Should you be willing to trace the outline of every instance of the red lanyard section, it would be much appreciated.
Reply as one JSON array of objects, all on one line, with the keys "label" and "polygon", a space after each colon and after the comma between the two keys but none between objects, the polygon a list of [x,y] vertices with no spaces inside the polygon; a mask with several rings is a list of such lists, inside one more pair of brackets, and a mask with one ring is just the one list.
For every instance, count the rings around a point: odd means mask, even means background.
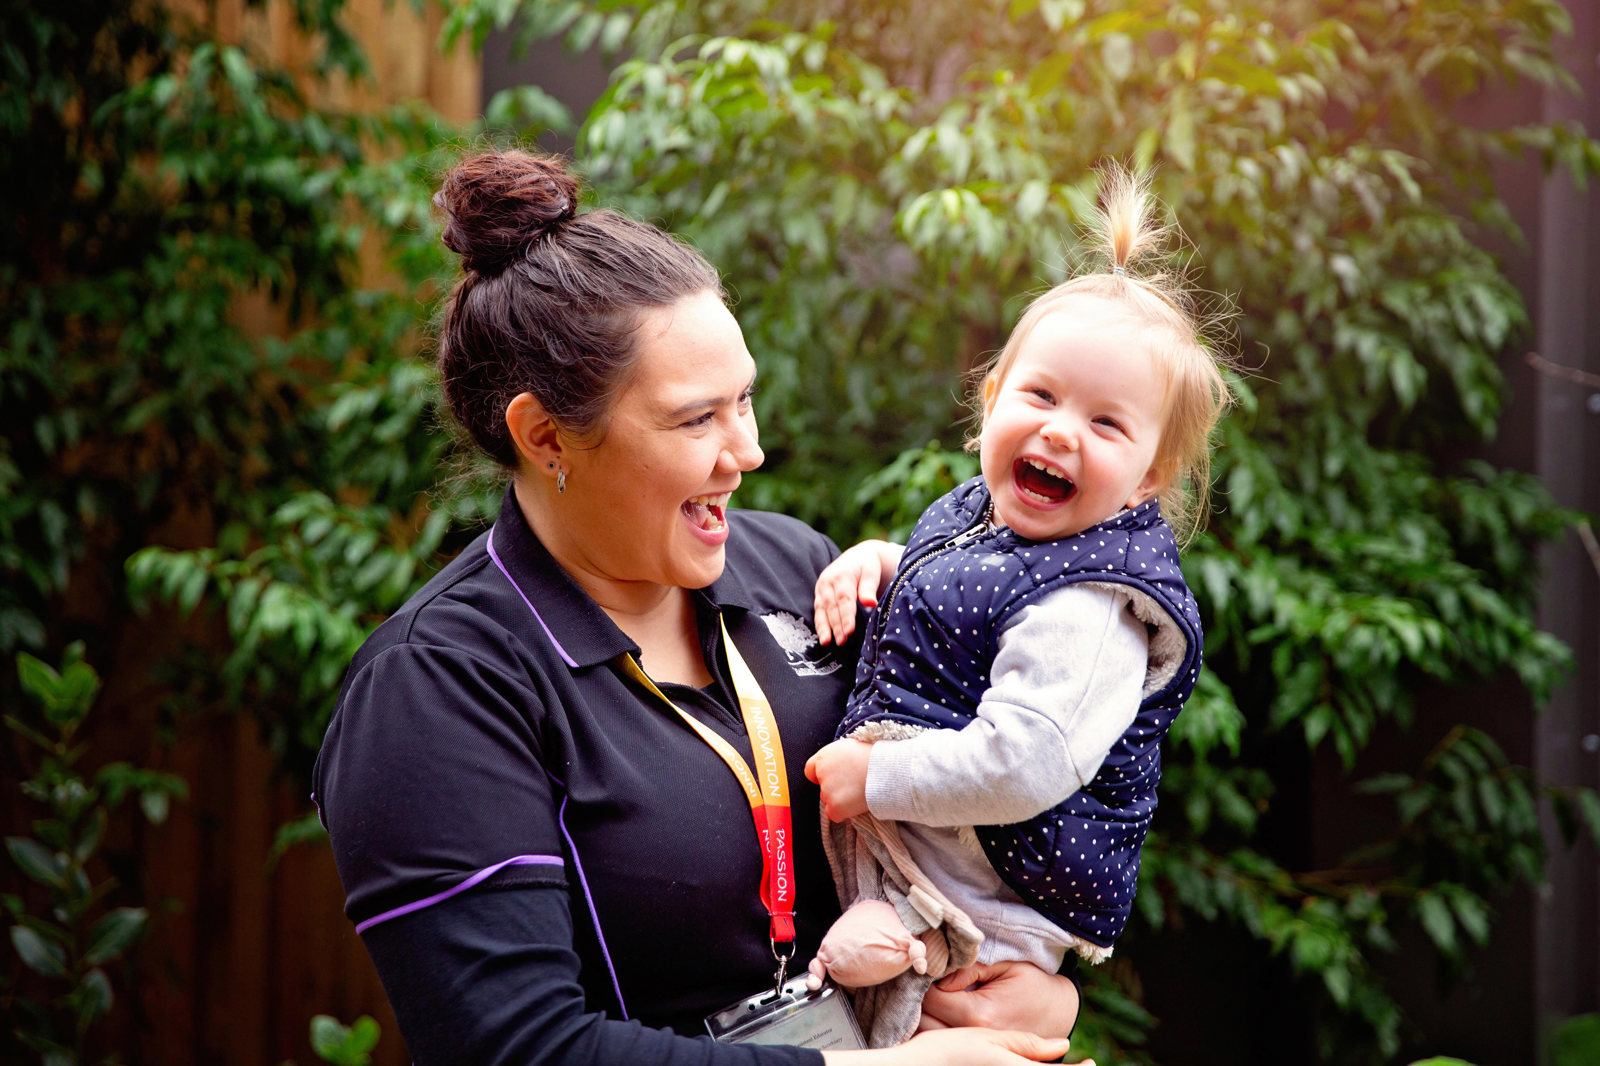
[{"label": "red lanyard section", "polygon": [[786,770],[778,728],[771,706],[734,644],[724,624],[719,621],[732,678],[757,767],[755,772],[728,742],[676,705],[651,681],[633,655],[625,654],[617,659],[621,670],[668,706],[710,746],[729,767],[745,791],[763,853],[763,872],[760,896],[771,917],[770,935],[775,953],[785,958],[793,952],[795,887],[792,854],[792,822]]}]

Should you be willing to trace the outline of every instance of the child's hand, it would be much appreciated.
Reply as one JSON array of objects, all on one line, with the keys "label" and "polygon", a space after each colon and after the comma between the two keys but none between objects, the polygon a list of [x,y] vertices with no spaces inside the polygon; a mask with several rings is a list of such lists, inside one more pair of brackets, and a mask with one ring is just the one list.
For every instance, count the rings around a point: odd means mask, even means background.
[{"label": "child's hand", "polygon": [[870,608],[875,606],[887,587],[904,550],[903,546],[880,540],[867,540],[849,548],[825,568],[818,577],[815,588],[815,626],[820,644],[843,643],[854,631],[858,602]]},{"label": "child's hand", "polygon": [[825,813],[831,821],[840,822],[868,811],[865,795],[865,786],[871,749],[871,745],[847,738],[835,741],[823,747],[807,761],[804,773],[809,780],[819,785]]}]

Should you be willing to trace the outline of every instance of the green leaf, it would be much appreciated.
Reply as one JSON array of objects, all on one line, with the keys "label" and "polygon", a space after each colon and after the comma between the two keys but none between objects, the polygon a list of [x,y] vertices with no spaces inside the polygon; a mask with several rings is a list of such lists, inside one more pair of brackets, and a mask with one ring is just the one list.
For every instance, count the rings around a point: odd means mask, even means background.
[{"label": "green leaf", "polygon": [[327,831],[322,825],[317,811],[312,810],[298,818],[284,824],[277,830],[268,858],[268,868],[271,869],[290,848],[303,844],[326,841],[328,836]]},{"label": "green leaf", "polygon": [[107,976],[103,970],[96,968],[89,971],[81,981],[75,994],[77,1000],[78,1022],[80,1030],[85,1029],[94,1021],[108,1013],[114,1001],[113,989]]},{"label": "green leaf", "polygon": [[23,652],[16,656],[19,682],[23,690],[46,704],[53,698],[60,681],[60,676],[54,669],[30,654]]},{"label": "green leaf", "polygon": [[1134,47],[1132,39],[1124,33],[1109,33],[1104,35],[1101,42],[1101,57],[1107,71],[1115,82],[1126,81],[1132,73],[1134,62]]},{"label": "green leaf", "polygon": [[339,1062],[337,1057],[349,1035],[350,1030],[335,1018],[329,1015],[321,1014],[314,1016],[310,1024],[310,1041],[314,1052],[321,1058],[330,1062]]},{"label": "green leaf", "polygon": [[1169,112],[1162,144],[1165,153],[1182,172],[1192,172],[1196,167],[1196,146],[1195,117],[1188,103],[1187,94],[1180,92],[1174,94],[1169,106]]},{"label": "green leaf", "polygon": [[100,685],[98,674],[87,664],[76,659],[69,650],[64,668],[60,673],[27,653],[19,653],[16,660],[20,682],[24,690],[40,702],[49,721],[65,729],[75,727],[87,714]]},{"label": "green leaf", "polygon": [[1073,55],[1066,51],[1059,51],[1052,54],[1034,67],[1028,78],[1028,89],[1030,94],[1036,97],[1043,96],[1055,90],[1072,64]]},{"label": "green leaf", "polygon": [[1474,893],[1463,890],[1450,895],[1449,903],[1461,928],[1480,946],[1487,943],[1490,935],[1490,912],[1486,903]]},{"label": "green leaf", "polygon": [[1448,903],[1438,894],[1426,892],[1419,895],[1416,901],[1416,913],[1424,929],[1439,949],[1447,955],[1455,955],[1459,949],[1455,931],[1456,926]]},{"label": "green leaf", "polygon": [[140,807],[148,822],[153,825],[163,824],[168,816],[170,808],[170,799],[168,793],[159,789],[147,789],[141,791],[139,797]]},{"label": "green leaf", "polygon": [[87,947],[84,953],[84,961],[91,966],[98,966],[118,958],[144,930],[148,919],[148,912],[142,908],[123,907],[110,911],[94,924],[89,931]]},{"label": "green leaf", "polygon": [[313,1050],[320,1058],[337,1066],[365,1066],[370,1060],[370,1052],[380,1037],[380,1028],[373,1018],[364,1015],[348,1028],[329,1015],[316,1015],[311,1022],[310,1035]]},{"label": "green leaf", "polygon": [[13,945],[24,964],[36,972],[46,977],[63,978],[68,976],[66,952],[58,945],[47,941],[33,930],[20,925],[11,927],[10,934]]},{"label": "green leaf", "polygon": [[96,807],[89,816],[72,850],[74,858],[81,864],[87,861],[98,849],[107,824],[107,816],[104,807]]},{"label": "green leaf", "polygon": [[1574,798],[1578,811],[1587,827],[1592,839],[1596,844],[1600,844],[1600,797],[1594,790],[1586,788],[1574,789]]},{"label": "green leaf", "polygon": [[28,838],[8,837],[5,841],[6,850],[16,865],[31,879],[50,888],[65,889],[65,879],[66,863],[63,856]]},{"label": "green leaf", "polygon": [[1589,1013],[1568,1018],[1561,1022],[1552,1033],[1549,1044],[1548,1066],[1591,1066],[1600,1060],[1600,1013]]}]

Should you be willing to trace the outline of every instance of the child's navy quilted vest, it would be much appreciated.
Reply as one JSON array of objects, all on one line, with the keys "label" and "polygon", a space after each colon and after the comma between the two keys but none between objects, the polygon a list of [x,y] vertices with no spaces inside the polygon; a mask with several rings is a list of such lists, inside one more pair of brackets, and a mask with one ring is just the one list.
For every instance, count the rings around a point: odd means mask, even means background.
[{"label": "child's navy quilted vest", "polygon": [[1144,698],[1132,726],[1111,749],[1095,778],[1056,807],[1020,824],[975,827],[991,864],[1022,898],[1067,931],[1095,946],[1110,947],[1125,926],[1136,887],[1140,850],[1155,806],[1160,770],[1159,742],[1194,687],[1202,657],[1198,614],[1179,567],[1175,541],[1154,499],[1062,541],[1036,542],[988,526],[989,495],[980,477],[961,485],[928,508],[914,530],[894,581],[868,626],[849,709],[837,735],[844,736],[868,720],[891,719],[922,726],[961,728],[971,721],[988,684],[1000,632],[1014,613],[1049,590],[1084,581],[1126,584],[1145,593],[1171,616],[1188,645],[1182,663],[1168,684]]}]

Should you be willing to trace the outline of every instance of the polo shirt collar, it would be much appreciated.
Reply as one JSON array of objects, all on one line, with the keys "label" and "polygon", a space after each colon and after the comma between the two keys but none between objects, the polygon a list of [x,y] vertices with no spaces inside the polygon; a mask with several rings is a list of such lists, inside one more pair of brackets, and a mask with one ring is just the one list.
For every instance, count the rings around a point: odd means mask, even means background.
[{"label": "polo shirt collar", "polygon": [[[638,655],[638,647],[550,555],[526,522],[512,487],[508,485],[491,537],[496,564],[503,569],[567,662],[577,668],[596,666],[625,653]],[[690,591],[717,611],[731,607],[749,612],[754,606],[741,580],[726,566],[722,575],[708,587]]]}]

